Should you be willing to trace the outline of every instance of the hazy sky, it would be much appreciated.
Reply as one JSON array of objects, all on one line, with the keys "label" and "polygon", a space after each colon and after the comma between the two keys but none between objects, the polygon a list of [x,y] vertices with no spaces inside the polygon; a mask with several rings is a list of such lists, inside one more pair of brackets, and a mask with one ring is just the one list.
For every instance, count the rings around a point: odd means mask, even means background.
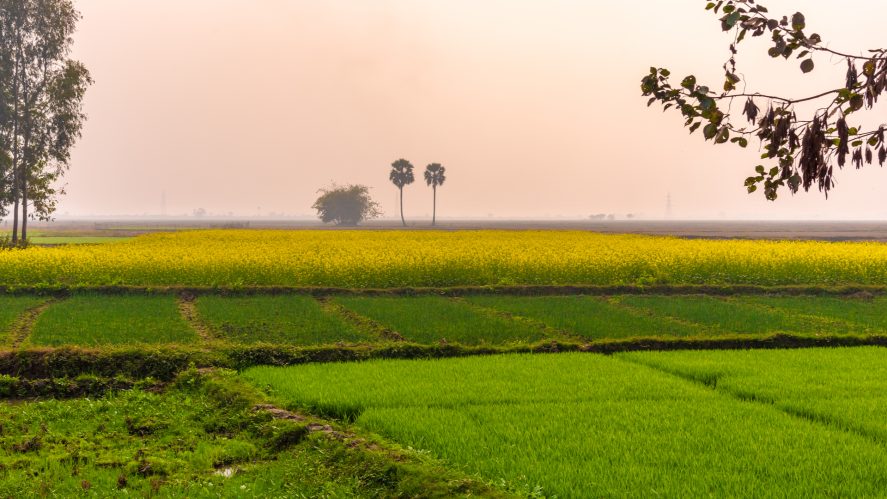
[{"label": "hazy sky", "polygon": [[[766,202],[761,195],[746,195],[742,183],[758,161],[759,151],[705,144],[699,135],[687,136],[679,115],[646,108],[638,83],[651,65],[667,66],[680,76],[691,72],[718,87],[729,41],[701,0],[618,2],[570,0],[74,0],[83,15],[73,54],[90,68],[96,81],[86,97],[87,125],[74,157],[59,215],[159,214],[164,191],[167,214],[183,214],[202,207],[209,212],[310,214],[317,189],[332,182],[368,184],[388,216],[397,215],[396,190],[387,180],[390,162],[404,156],[417,166],[417,182],[405,190],[407,217],[427,216],[431,211],[431,190],[420,180],[425,164],[438,161],[448,167],[448,181],[438,192],[440,216],[582,216],[600,212],[662,217],[670,191],[674,217],[887,218],[887,170],[842,171],[828,202],[817,192]],[[865,0],[852,9],[837,8],[833,0],[767,0],[771,12],[805,11],[809,28],[822,34],[831,47],[848,51],[887,45],[883,23],[887,10],[884,0]],[[758,40],[743,47],[739,70],[750,78],[749,91],[797,93],[835,85],[845,69],[841,60],[818,57],[814,76],[803,78],[795,63],[770,61]],[[887,122],[883,105],[876,120]]]}]

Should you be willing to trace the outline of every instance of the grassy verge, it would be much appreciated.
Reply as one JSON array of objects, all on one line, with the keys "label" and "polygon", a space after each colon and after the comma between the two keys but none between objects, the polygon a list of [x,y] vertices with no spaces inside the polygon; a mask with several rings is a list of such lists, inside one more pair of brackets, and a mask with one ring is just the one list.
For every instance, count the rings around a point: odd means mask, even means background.
[{"label": "grassy verge", "polygon": [[427,450],[461,470],[547,494],[570,497],[635,495],[642,491],[662,496],[756,496],[859,495],[878,494],[887,484],[881,469],[887,462],[887,450],[867,438],[786,414],[771,406],[741,401],[672,375],[610,357],[570,354],[557,356],[514,356],[424,361],[382,361],[357,364],[332,364],[280,368],[260,367],[246,371],[242,376],[261,386],[269,386],[277,400],[338,417],[412,447]]},{"label": "grassy verge", "polygon": [[0,436],[0,494],[7,496],[116,496],[123,495],[180,497],[336,497],[451,496],[455,495],[494,496],[504,495],[482,483],[446,469],[430,459],[376,439],[333,428],[323,421],[266,409],[260,394],[222,373],[204,374],[189,370],[167,392],[157,393],[138,389],[113,393],[99,399],[61,400],[0,405],[0,424],[5,430]]},{"label": "grassy verge", "polygon": [[37,319],[30,338],[25,342],[39,346],[79,345],[88,346],[131,344],[192,343],[196,336],[179,314],[175,299],[171,296],[106,296],[84,294],[74,296],[51,306]]},{"label": "grassy verge", "polygon": [[212,349],[184,346],[126,346],[95,348],[69,347],[0,351],[0,374],[29,379],[69,378],[85,374],[106,377],[122,376],[133,379],[153,378],[168,381],[190,366],[241,369],[260,365],[283,366],[317,363],[359,362],[375,359],[424,359],[485,356],[501,354],[577,352],[611,354],[620,352],[688,350],[792,349],[820,347],[887,346],[887,335],[807,335],[769,334],[765,335],[733,335],[721,337],[641,338],[596,341],[585,343],[547,340],[530,344],[497,345],[421,344],[399,342],[359,345],[328,345],[303,347],[271,344],[241,345],[217,344]]},{"label": "grassy verge", "polygon": [[64,297],[76,293],[89,293],[103,295],[156,295],[160,294],[206,296],[305,295],[322,297],[335,296],[398,297],[421,296],[446,296],[453,297],[476,296],[564,296],[587,295],[596,296],[631,295],[710,295],[714,296],[761,295],[854,297],[884,296],[887,292],[887,285],[733,285],[729,284],[711,285],[678,284],[622,285],[488,285],[466,286],[394,286],[385,288],[361,287],[238,285],[191,286],[187,285],[156,285],[152,286],[75,284],[14,285],[4,282],[0,287],[0,295],[48,295]]}]

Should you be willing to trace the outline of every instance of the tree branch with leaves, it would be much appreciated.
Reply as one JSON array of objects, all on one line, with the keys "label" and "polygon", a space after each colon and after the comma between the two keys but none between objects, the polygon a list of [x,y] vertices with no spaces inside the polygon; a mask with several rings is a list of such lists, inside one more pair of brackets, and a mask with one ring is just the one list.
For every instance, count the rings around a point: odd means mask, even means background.
[{"label": "tree branch with leaves", "polygon": [[[729,46],[730,56],[723,66],[725,80],[718,91],[699,83],[694,75],[687,76],[674,86],[671,81],[671,72],[665,68],[652,67],[640,84],[643,95],[649,97],[648,106],[659,102],[665,110],[674,109],[681,113],[691,134],[701,129],[705,140],[718,144],[733,144],[746,149],[752,140],[760,141],[762,158],[770,164],[756,165],[754,174],[744,181],[750,194],[762,187],[767,200],[774,200],[785,187],[793,194],[815,186],[827,197],[834,184],[835,166],[842,169],[848,162],[858,169],[877,162],[882,166],[887,162],[887,144],[885,140],[885,124],[866,127],[859,123],[865,111],[873,108],[887,88],[887,49],[871,49],[859,54],[824,47],[820,34],[808,33],[805,15],[799,12],[790,16],[772,17],[766,8],[752,0],[723,0],[707,3],[705,8],[716,15],[723,31],[732,33],[733,39]],[[809,74],[815,70],[817,56],[839,57],[846,60],[847,70],[843,80],[819,92],[806,96],[783,96],[766,93],[739,91],[740,86],[749,84],[736,70],[740,45],[749,38],[770,37],[768,52],[769,57],[798,61],[800,73]],[[816,109],[805,115],[796,108],[801,103],[814,105]],[[732,114],[737,99],[743,108],[739,116]]]}]

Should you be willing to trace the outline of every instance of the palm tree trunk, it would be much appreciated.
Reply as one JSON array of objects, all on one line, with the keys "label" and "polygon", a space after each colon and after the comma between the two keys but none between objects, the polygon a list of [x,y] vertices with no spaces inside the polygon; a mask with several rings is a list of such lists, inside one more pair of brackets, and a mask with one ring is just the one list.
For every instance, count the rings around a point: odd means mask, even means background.
[{"label": "palm tree trunk", "polygon": [[433,213],[432,226],[436,226],[436,186],[433,186]]},{"label": "palm tree trunk", "polygon": [[400,191],[400,212],[403,226],[406,227],[406,225],[403,210],[403,189],[401,186]]}]

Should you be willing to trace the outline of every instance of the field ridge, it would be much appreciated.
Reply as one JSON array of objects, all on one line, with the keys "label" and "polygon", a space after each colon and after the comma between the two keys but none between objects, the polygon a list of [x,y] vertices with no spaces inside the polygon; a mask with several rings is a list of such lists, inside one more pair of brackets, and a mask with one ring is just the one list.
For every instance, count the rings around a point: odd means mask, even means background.
[{"label": "field ridge", "polygon": [[214,342],[217,338],[211,327],[201,318],[196,304],[197,296],[189,293],[182,293],[177,298],[177,307],[181,316],[189,326],[197,335],[200,339],[206,342]]},{"label": "field ridge", "polygon": [[378,338],[384,341],[405,342],[406,340],[400,333],[373,319],[357,312],[340,303],[336,302],[328,296],[315,296],[316,299],[324,311],[329,314],[340,318],[357,329],[370,335]]},{"label": "field ridge", "polygon": [[49,298],[41,303],[26,310],[15,322],[12,326],[8,334],[8,341],[11,349],[18,349],[21,345],[25,343],[31,334],[34,326],[39,317],[52,305],[62,300],[64,298]]},{"label": "field ridge", "polygon": [[543,321],[502,310],[473,303],[461,297],[452,297],[453,300],[470,308],[480,314],[502,318],[511,321],[522,323],[541,330],[546,338],[577,342],[587,342],[576,332],[551,326]]}]

